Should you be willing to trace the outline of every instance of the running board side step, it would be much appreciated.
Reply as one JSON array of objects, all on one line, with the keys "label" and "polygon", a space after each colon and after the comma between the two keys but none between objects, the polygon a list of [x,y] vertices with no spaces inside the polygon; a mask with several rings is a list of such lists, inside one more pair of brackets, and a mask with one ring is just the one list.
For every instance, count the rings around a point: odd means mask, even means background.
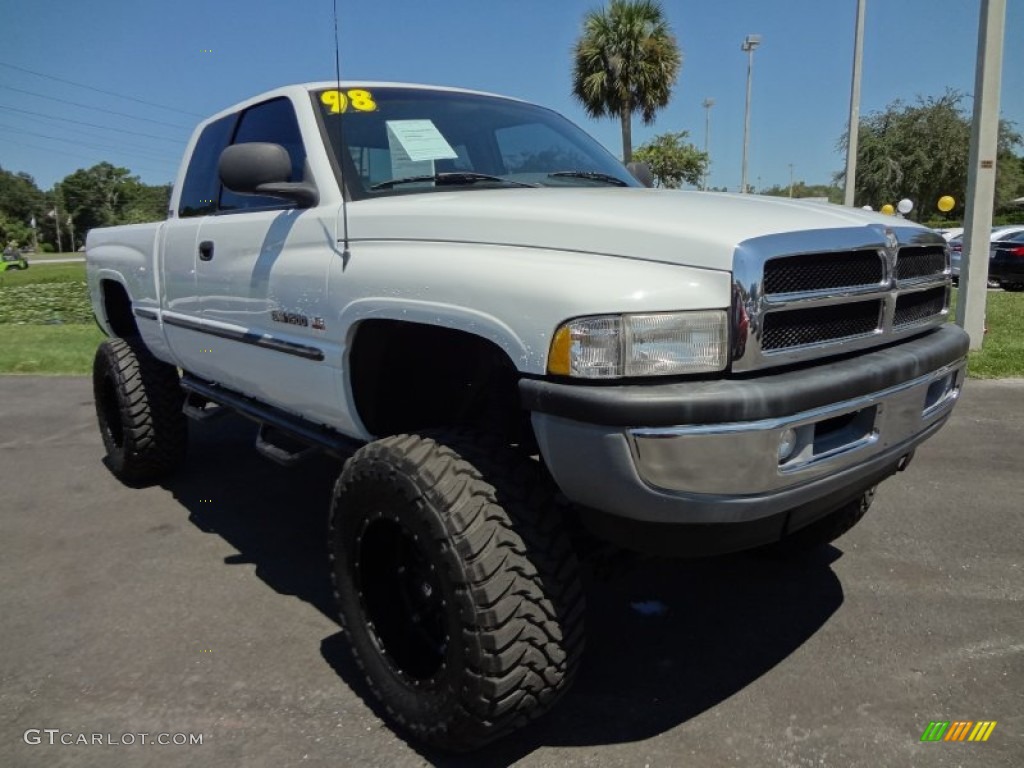
[{"label": "running board side step", "polygon": [[[265,423],[260,423],[255,442],[255,450],[266,458],[284,467],[292,467],[313,456],[322,453],[324,449],[319,446],[301,442],[287,434],[282,434],[280,430]],[[279,442],[282,436],[293,446],[286,447]]]},{"label": "running board side step", "polygon": [[[186,404],[195,395],[219,406],[208,414],[206,409],[201,409],[200,418],[204,420],[218,415],[225,410],[233,411],[261,425],[256,442],[257,451],[275,462],[290,466],[310,456],[312,452],[323,451],[340,458],[345,458],[363,445],[362,441],[346,437],[327,427],[313,423],[249,397],[185,374],[180,383],[188,396]],[[280,445],[268,432],[268,428],[281,433],[290,440],[300,442],[304,447],[297,451]]]},{"label": "running board side step", "polygon": [[230,410],[220,405],[213,404],[211,405],[207,399],[195,393],[189,392],[186,397],[182,410],[187,417],[197,422],[209,422],[221,417]]}]

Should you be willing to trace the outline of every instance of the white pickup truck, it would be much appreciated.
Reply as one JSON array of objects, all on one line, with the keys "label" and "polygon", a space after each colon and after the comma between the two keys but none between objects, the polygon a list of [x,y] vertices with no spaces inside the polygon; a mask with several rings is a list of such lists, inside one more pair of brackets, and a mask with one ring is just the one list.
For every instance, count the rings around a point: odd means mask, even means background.
[{"label": "white pickup truck", "polygon": [[322,450],[346,460],[333,495],[327,532],[339,615],[359,666],[397,728],[434,745],[464,751],[496,739],[549,709],[573,679],[583,646],[583,596],[564,518],[569,512],[597,535],[627,547],[692,556],[764,547],[789,554],[824,545],[850,528],[866,511],[878,482],[906,467],[915,449],[946,422],[962,385],[968,339],[948,321],[950,261],[943,238],[910,222],[847,208],[779,199],[649,189],[582,131],[552,111],[517,100],[461,90],[387,83],[322,83],[285,87],[233,106],[198,125],[184,157],[165,222],[92,230],[87,243],[88,279],[96,316],[108,336],[94,359],[95,400],[109,468],[128,483],[154,482],[180,466],[185,455],[188,419],[235,411],[259,423],[256,449],[285,465]]}]

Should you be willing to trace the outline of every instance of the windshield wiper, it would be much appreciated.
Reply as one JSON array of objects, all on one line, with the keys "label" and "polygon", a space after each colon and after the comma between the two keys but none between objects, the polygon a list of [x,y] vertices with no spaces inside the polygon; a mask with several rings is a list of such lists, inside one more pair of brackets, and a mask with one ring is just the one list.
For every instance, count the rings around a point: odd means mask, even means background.
[{"label": "windshield wiper", "polygon": [[625,187],[630,185],[620,179],[611,175],[599,172],[591,171],[560,171],[547,174],[550,177],[566,177],[579,178],[603,182],[617,186]]},{"label": "windshield wiper", "polygon": [[397,185],[409,183],[424,182],[434,182],[440,185],[449,185],[472,184],[483,182],[496,182],[519,187],[533,187],[534,185],[524,183],[501,178],[496,176],[472,172],[459,171],[461,172],[446,172],[429,175],[414,176],[388,180],[371,186],[371,190],[377,190],[390,189]]}]

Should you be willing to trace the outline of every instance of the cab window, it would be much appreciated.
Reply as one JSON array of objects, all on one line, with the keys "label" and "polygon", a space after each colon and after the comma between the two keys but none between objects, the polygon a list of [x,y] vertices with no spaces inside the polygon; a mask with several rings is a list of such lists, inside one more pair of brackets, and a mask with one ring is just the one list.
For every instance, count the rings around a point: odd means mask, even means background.
[{"label": "cab window", "polygon": [[230,115],[207,125],[200,135],[192,154],[183,184],[179,204],[178,215],[182,218],[208,215],[216,211],[220,185],[217,169],[220,155],[229,142],[237,119],[237,115]]}]

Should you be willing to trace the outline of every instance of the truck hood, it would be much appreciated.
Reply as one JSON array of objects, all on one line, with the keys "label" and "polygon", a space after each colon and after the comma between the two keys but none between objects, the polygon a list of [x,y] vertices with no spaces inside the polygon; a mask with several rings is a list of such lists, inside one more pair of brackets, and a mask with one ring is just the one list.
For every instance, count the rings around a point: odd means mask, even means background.
[{"label": "truck hood", "polygon": [[[789,232],[805,232],[812,230],[892,226],[898,222],[891,217],[841,206],[762,196],[631,188],[567,189],[521,188],[413,194],[359,201],[349,205],[349,235],[352,240],[402,240],[491,244],[593,253],[730,271],[736,245],[752,238]],[[898,219],[900,227],[916,225]]]}]

